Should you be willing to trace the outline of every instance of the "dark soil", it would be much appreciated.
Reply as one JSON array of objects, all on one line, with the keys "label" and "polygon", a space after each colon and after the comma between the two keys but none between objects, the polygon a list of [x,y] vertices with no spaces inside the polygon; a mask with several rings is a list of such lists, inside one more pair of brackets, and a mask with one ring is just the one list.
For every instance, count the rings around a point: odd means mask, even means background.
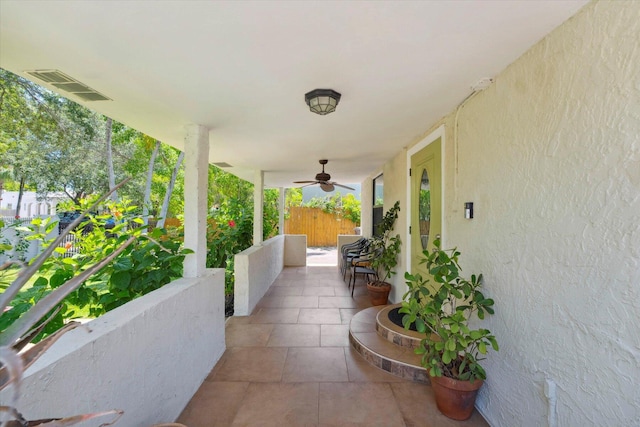
[{"label": "dark soil", "polygon": [[233,316],[234,312],[234,295],[225,295],[225,318]]},{"label": "dark soil", "polygon": [[[405,314],[399,313],[400,306],[389,311],[388,316],[391,322],[398,326],[403,327],[402,319],[404,315]],[[416,323],[412,323],[409,329],[413,331],[417,331],[415,324]]]}]

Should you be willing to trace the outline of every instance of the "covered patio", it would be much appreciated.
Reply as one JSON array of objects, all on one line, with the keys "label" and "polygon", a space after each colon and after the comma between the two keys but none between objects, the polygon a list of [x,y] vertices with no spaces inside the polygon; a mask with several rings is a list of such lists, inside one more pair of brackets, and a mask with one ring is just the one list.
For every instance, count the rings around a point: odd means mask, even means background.
[{"label": "covered patio", "polygon": [[355,314],[371,306],[363,280],[358,278],[354,299],[336,266],[286,267],[274,282],[251,315],[230,318],[225,327],[226,351],[177,420],[190,427],[235,426],[255,425],[268,426],[343,426],[350,425],[373,426],[488,426],[477,410],[469,421],[462,422],[449,419],[437,411],[430,386],[399,378],[371,365],[349,345],[349,324]]},{"label": "covered patio", "polygon": [[[212,417],[222,425],[283,425],[289,416],[301,423],[335,425],[335,414],[365,426],[374,416],[388,425],[446,425],[431,408],[428,387],[395,380],[360,363],[344,343],[347,318],[366,305],[359,294],[352,300],[336,269],[299,266],[302,244],[282,235],[262,241],[263,188],[281,188],[280,206],[284,206],[284,190],[319,174],[319,159],[329,159],[326,170],[338,184],[362,184],[362,234],[373,233],[374,208],[387,210],[399,200],[401,209],[395,228],[403,242],[389,301],[399,303],[405,292],[404,273],[417,271],[423,246],[431,247],[437,233],[446,247],[457,247],[463,254],[464,274],[483,273],[485,295],[495,300],[496,314],[484,322],[500,343],[500,352],[491,352],[483,363],[488,376],[476,402],[476,409],[491,426],[640,425],[640,207],[640,1],[313,2],[147,2],[0,1],[0,66],[34,81],[185,152],[185,245],[195,252],[185,260],[185,277],[96,320],[91,329],[70,332],[26,373],[22,409],[30,419],[121,407],[123,425],[147,425],[179,419],[195,424]],[[255,184],[254,245],[235,259],[238,316],[225,325],[223,272],[206,270],[207,167],[213,163]],[[310,112],[303,95],[314,89],[332,89],[342,95],[334,113],[323,116]],[[430,230],[423,244],[417,223],[420,192],[425,181],[431,185]],[[42,81],[47,71],[73,82]],[[469,425],[484,425],[478,413]],[[352,398],[358,405],[343,407]]]}]

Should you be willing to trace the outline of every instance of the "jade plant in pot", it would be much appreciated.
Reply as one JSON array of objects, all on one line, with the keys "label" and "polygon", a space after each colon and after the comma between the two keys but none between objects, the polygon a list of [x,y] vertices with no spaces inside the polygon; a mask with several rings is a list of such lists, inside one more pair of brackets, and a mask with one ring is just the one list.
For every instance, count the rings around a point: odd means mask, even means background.
[{"label": "jade plant in pot", "polygon": [[372,301],[372,305],[385,305],[388,300],[388,296],[391,290],[391,285],[387,281],[395,273],[394,269],[397,264],[399,255],[401,248],[401,240],[399,234],[393,235],[393,229],[400,210],[400,205],[398,200],[385,214],[382,220],[378,226],[379,236],[372,239],[371,245],[376,255],[371,260],[371,267],[376,271],[377,279],[372,281],[367,284],[367,289]]},{"label": "jade plant in pot", "polygon": [[460,253],[457,249],[443,250],[440,246],[440,239],[435,239],[433,252],[423,251],[424,259],[420,262],[426,264],[430,277],[425,279],[419,274],[404,274],[408,288],[400,311],[403,315],[403,326],[408,329],[412,324],[424,337],[415,352],[422,355],[421,362],[429,374],[437,405],[440,411],[448,417],[459,420],[468,419],[472,414],[477,393],[486,378],[486,373],[480,363],[491,346],[497,352],[499,348],[496,338],[489,330],[482,328],[472,329],[469,324],[474,317],[481,320],[488,314],[493,314],[494,301],[484,296],[480,290],[483,279],[482,275],[472,275],[469,280],[461,276],[459,262]]}]

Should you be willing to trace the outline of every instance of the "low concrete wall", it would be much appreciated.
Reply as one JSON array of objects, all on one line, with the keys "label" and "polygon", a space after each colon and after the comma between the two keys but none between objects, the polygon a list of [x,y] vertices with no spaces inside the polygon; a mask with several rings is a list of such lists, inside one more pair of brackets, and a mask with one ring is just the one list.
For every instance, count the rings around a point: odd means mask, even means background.
[{"label": "low concrete wall", "polygon": [[[225,350],[224,323],[224,269],[207,270],[207,276],[193,279],[179,279],[147,295],[114,310],[65,335],[39,360],[26,372],[22,385],[22,394],[18,408],[28,420],[103,411],[116,408],[126,411],[117,425],[128,426],[149,426],[156,423],[175,421]],[[0,401],[9,402],[11,387],[0,393]],[[86,422],[82,426],[98,426],[104,419],[94,423]]]},{"label": "low concrete wall", "polygon": [[235,255],[234,270],[235,274],[234,297],[234,315],[239,316],[250,315],[257,304],[283,269],[284,261],[285,235],[278,235],[264,242],[258,246],[253,246]]},{"label": "low concrete wall", "polygon": [[307,235],[285,235],[284,254],[284,266],[307,266],[307,261],[306,253],[307,245]]},{"label": "low concrete wall", "polygon": [[285,266],[306,266],[306,235],[278,235],[264,242],[259,246],[253,246],[235,255],[234,270],[235,275],[234,296],[234,316],[245,316],[250,315],[255,307]]}]

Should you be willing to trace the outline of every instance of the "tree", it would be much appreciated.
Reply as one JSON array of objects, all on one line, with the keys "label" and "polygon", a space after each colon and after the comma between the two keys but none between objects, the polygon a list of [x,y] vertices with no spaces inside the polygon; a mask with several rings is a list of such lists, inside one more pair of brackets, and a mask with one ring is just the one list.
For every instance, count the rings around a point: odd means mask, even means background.
[{"label": "tree", "polygon": [[69,197],[77,203],[85,195],[108,188],[100,140],[101,116],[71,101],[57,95],[27,80],[1,69],[0,76],[0,113],[1,136],[6,149],[4,159],[11,167],[15,181],[24,181],[24,186],[35,187],[39,193],[44,194],[53,191],[65,191]]},{"label": "tree", "polygon": [[301,206],[303,201],[303,196],[301,188],[287,188],[285,195],[285,206],[288,208],[294,206]]},{"label": "tree", "polygon": [[149,162],[147,171],[147,175],[145,188],[143,206],[143,220],[145,225],[148,224],[149,209],[151,204],[151,187],[153,176],[153,171],[157,155],[160,148],[161,142],[156,140]]},{"label": "tree", "polygon": [[[105,129],[106,155],[107,165],[108,169],[109,189],[115,188],[115,175],[113,161],[112,138],[112,122],[113,122],[111,118],[107,118]],[[117,202],[118,198],[117,191],[114,191],[110,197],[113,202]]]},{"label": "tree", "polygon": [[171,198],[178,173],[180,169],[182,162],[184,158],[184,152],[181,151],[173,171],[169,184],[166,191],[161,210],[160,215],[160,219],[158,222],[158,227],[163,228],[167,215],[169,207],[169,202]]},{"label": "tree", "polygon": [[[11,161],[13,150],[27,139],[34,129],[38,129],[46,126],[37,122],[49,120],[50,116],[40,114],[38,105],[30,94],[36,92],[34,85],[10,72],[0,69],[0,155],[0,168],[2,175],[1,183],[4,190],[4,183],[12,178],[21,182],[20,191],[24,190],[24,180],[21,176],[19,169],[15,168]],[[17,213],[20,209],[21,194],[20,192]]]}]

